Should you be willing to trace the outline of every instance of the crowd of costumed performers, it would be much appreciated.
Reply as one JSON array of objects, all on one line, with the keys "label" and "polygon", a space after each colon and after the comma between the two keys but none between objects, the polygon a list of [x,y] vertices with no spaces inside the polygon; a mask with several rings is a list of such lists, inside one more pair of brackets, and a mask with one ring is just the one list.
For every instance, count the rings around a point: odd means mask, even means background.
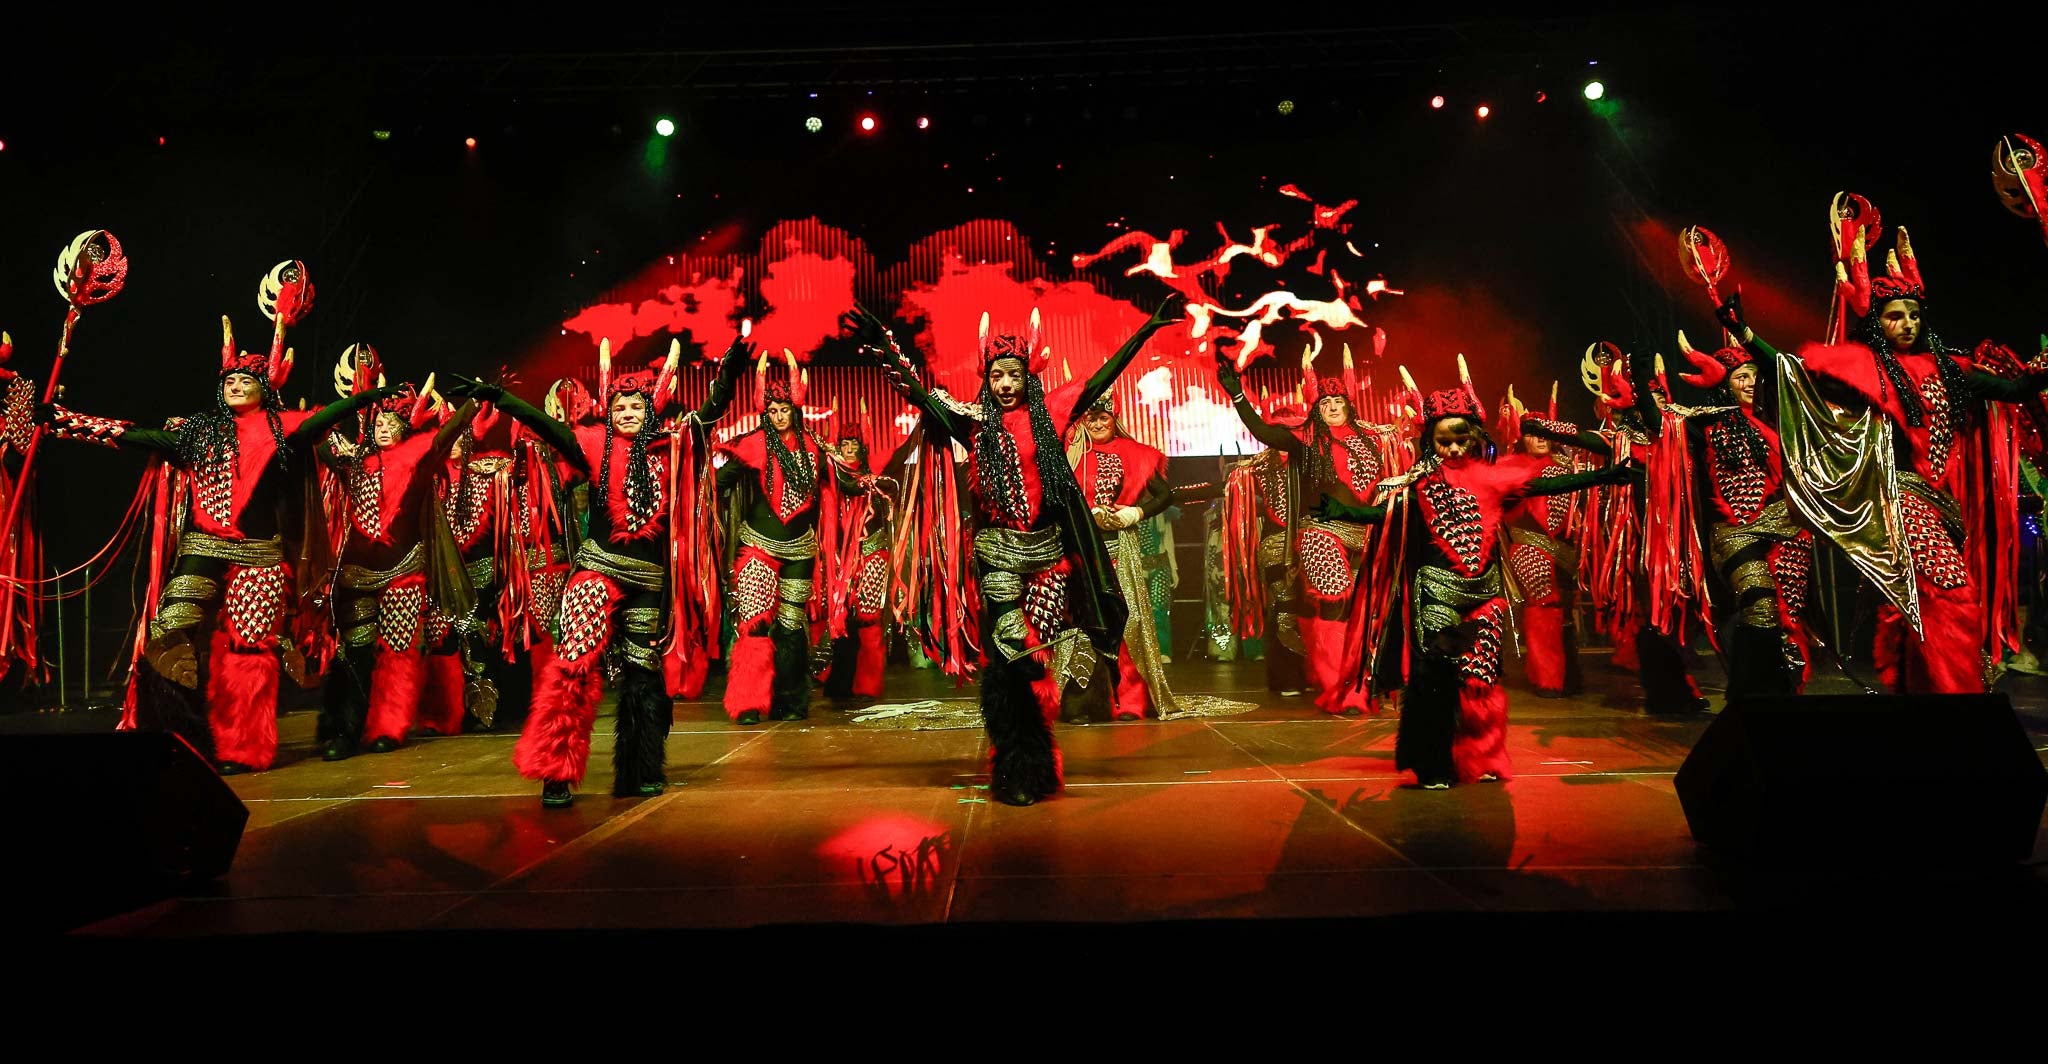
[{"label": "crowd of costumed performers", "polygon": [[[1167,457],[1128,432],[1109,391],[1153,335],[1181,320],[1174,295],[1093,373],[1052,383],[1039,317],[981,329],[972,401],[950,395],[883,319],[859,309],[845,323],[916,418],[908,437],[878,464],[870,412],[810,403],[808,373],[793,353],[756,351],[748,323],[713,361],[702,404],[684,406],[679,341],[647,366],[613,371],[609,340],[599,343],[595,389],[558,379],[529,404],[510,375],[397,383],[371,343],[351,343],[333,366],[334,397],[316,409],[283,398],[297,356],[286,340],[316,304],[306,263],[279,262],[256,285],[270,344],[244,351],[224,316],[218,365],[191,413],[154,428],[70,408],[58,382],[85,313],[125,289],[129,260],[112,233],[87,231],[60,252],[54,279],[67,308],[55,359],[41,384],[11,368],[12,338],[0,332],[0,674],[34,678],[47,668],[37,621],[71,579],[136,547],[143,585],[120,727],[175,732],[228,775],[274,766],[284,680],[319,693],[317,752],[329,761],[388,752],[417,737],[522,725],[512,762],[551,807],[572,803],[606,687],[617,705],[611,793],[627,798],[662,794],[675,701],[699,698],[722,661],[724,713],[736,727],[809,718],[814,683],[833,699],[880,699],[892,636],[956,683],[978,682],[994,797],[1029,806],[1063,787],[1055,725],[1183,717],[1222,701],[1174,691],[1165,605],[1174,582],[1163,518],[1176,506],[1218,501],[1211,596],[1228,642],[1260,640],[1268,689],[1338,716],[1399,712],[1395,762],[1425,789],[1510,778],[1504,668],[1519,652],[1529,687],[1545,698],[1581,691],[1580,643],[1606,643],[1652,714],[1706,709],[1687,655],[1718,655],[1731,699],[1800,693],[1826,668],[1915,695],[1982,692],[2020,655],[2021,522],[2048,445],[2048,352],[1945,342],[1912,237],[1847,192],[1829,204],[1832,285],[1826,334],[1792,343],[1746,312],[1728,248],[1703,226],[1683,231],[1678,254],[1721,332],[1705,346],[1678,332],[1674,374],[1662,355],[1597,341],[1577,361],[1597,423],[1562,421],[1556,384],[1539,412],[1506,388],[1490,419],[1461,354],[1454,386],[1376,391],[1338,335],[1306,332],[1299,392],[1255,401],[1244,389],[1247,351],[1215,348],[1217,384],[1262,447],[1209,484],[1170,485]],[[36,457],[46,437],[144,453],[143,480],[114,539],[70,572],[50,573],[37,529]],[[2036,141],[2012,135],[1996,146],[1992,178],[2002,204],[2048,230],[2048,158]],[[719,434],[751,366],[754,406]]]}]

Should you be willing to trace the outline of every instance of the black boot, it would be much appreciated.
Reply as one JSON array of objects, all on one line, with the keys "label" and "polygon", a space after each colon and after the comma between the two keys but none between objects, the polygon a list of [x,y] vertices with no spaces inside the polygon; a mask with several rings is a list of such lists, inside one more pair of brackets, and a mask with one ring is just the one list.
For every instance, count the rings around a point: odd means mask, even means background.
[{"label": "black boot", "polygon": [[329,762],[336,762],[346,760],[353,757],[358,751],[354,741],[345,737],[335,737],[327,741],[323,748],[322,759]]},{"label": "black boot", "polygon": [[633,665],[626,665],[621,672],[616,709],[617,737],[614,746],[614,797],[650,796],[661,793],[666,784],[664,769],[666,739],[673,720],[673,709],[661,673]]},{"label": "black boot", "polygon": [[786,628],[777,623],[771,630],[774,671],[771,686],[771,720],[807,720],[812,681],[806,631]]},{"label": "black boot", "polygon": [[371,742],[367,748],[369,753],[386,753],[394,751],[401,745],[399,741],[388,736],[381,736]]},{"label": "black boot", "polygon": [[561,808],[570,806],[573,801],[571,786],[567,781],[546,781],[541,796],[541,805],[548,808]]},{"label": "black boot", "polygon": [[254,770],[248,765],[238,762],[224,760],[217,763],[216,767],[219,774],[223,776],[238,775],[250,772]]}]

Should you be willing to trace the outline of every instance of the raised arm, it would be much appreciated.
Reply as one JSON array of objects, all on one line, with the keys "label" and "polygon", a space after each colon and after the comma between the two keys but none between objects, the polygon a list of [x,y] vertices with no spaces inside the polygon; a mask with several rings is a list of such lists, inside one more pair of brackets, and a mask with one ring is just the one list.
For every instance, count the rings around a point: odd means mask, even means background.
[{"label": "raised arm", "polygon": [[433,439],[432,452],[436,457],[445,459],[477,413],[479,401],[470,399],[437,431]]},{"label": "raised arm", "polygon": [[498,386],[459,375],[451,375],[444,391],[450,397],[491,403],[500,411],[529,428],[561,459],[587,476],[592,472],[573,429],[570,425],[551,417]]},{"label": "raised arm", "polygon": [[736,393],[736,385],[750,357],[750,344],[744,336],[737,337],[720,358],[716,374],[702,406],[688,416],[703,425],[712,425],[725,415]]},{"label": "raised arm", "polygon": [[1244,394],[1241,377],[1228,356],[1219,350],[1216,357],[1218,383],[1229,398],[1241,421],[1249,432],[1264,445],[1298,458],[1305,453],[1305,443],[1287,428],[1269,423],[1253,408]]},{"label": "raised arm", "polygon": [[1106,393],[1152,335],[1161,329],[1182,320],[1174,309],[1178,294],[1168,296],[1160,303],[1146,323],[1123,344],[1087,381],[1078,394],[1072,408],[1068,413],[1066,424],[1072,424],[1102,396]]},{"label": "raised arm", "polygon": [[863,348],[874,352],[891,385],[919,410],[924,420],[953,441],[967,442],[969,426],[923,384],[916,368],[885,323],[865,308],[856,304],[856,311],[843,318],[860,336]]},{"label": "raised arm", "polygon": [[326,405],[301,422],[286,438],[287,449],[297,450],[305,448],[323,438],[344,418],[385,399],[400,394],[400,390],[393,385],[345,397],[336,403]]},{"label": "raised arm", "polygon": [[1779,353],[1775,348],[1756,335],[1746,320],[1741,303],[1741,295],[1739,287],[1736,292],[1716,307],[1716,317],[1724,329],[1740,343],[1759,363],[1759,370],[1767,377],[1773,373]]},{"label": "raised arm", "polygon": [[1520,427],[1523,435],[1545,439],[1563,445],[1579,448],[1602,457],[1612,457],[1612,447],[1604,437],[1595,432],[1585,431],[1573,423],[1525,415],[1521,420]]},{"label": "raised arm", "polygon": [[1637,466],[1633,461],[1625,461],[1592,470],[1559,476],[1535,478],[1518,493],[1522,497],[1537,497],[1568,493],[1583,490],[1603,484],[1623,482],[1631,478]]}]

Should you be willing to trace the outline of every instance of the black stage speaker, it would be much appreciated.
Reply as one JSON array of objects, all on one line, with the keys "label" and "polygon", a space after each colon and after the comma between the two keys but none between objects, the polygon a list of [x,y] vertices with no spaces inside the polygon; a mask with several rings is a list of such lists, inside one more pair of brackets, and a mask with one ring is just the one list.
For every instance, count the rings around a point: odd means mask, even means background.
[{"label": "black stage speaker", "polygon": [[1695,840],[1735,860],[1798,866],[1874,859],[1928,867],[1980,866],[2028,860],[2048,801],[2048,774],[2005,694],[1937,696],[1783,696],[1733,701],[1706,729],[1676,774],[1675,786]]},{"label": "black stage speaker", "polygon": [[1,891],[31,905],[31,911],[51,920],[84,919],[151,901],[181,887],[227,874],[248,817],[248,809],[209,764],[183,738],[161,731],[0,736],[0,777],[14,794],[17,811],[6,848],[11,861]]}]

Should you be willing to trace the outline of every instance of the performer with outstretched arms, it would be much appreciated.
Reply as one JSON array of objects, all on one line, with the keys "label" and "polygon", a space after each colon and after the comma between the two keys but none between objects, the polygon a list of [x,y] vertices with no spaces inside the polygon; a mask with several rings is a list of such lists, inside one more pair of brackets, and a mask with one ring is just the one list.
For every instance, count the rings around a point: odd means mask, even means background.
[{"label": "performer with outstretched arms", "polygon": [[[738,610],[724,703],[729,718],[740,725],[807,718],[811,684],[809,624],[824,615],[835,578],[840,497],[866,490],[804,426],[805,379],[793,354],[786,352],[787,378],[771,380],[765,351],[757,367],[761,408],[757,428],[717,448],[729,460],[718,470],[717,483],[722,493],[736,493],[737,544],[730,592]],[[707,424],[723,414],[722,408],[702,412]],[[834,634],[845,635],[843,611]]]},{"label": "performer with outstretched arms", "polygon": [[[491,623],[495,621],[506,575],[518,562],[506,524],[514,494],[510,454],[480,449],[497,419],[494,410],[482,407],[458,440],[439,484],[440,503],[475,595],[475,608],[466,616],[449,616],[435,609],[427,615],[425,676],[417,725],[428,736],[460,733],[465,717],[471,715],[487,730],[495,717],[498,688],[484,672],[489,653]],[[452,408],[442,407],[444,421],[455,413]]]},{"label": "performer with outstretched arms", "polygon": [[[1720,321],[1781,387],[1779,434],[1783,454],[1784,490],[1815,529],[1833,540],[1860,572],[1884,593],[1873,650],[1879,676],[1888,687],[1903,693],[1971,693],[1984,691],[2000,657],[2000,628],[1986,612],[1986,590],[2015,574],[1998,571],[1998,522],[2016,520],[2016,462],[1993,462],[1986,403],[2024,403],[2048,387],[2048,370],[2020,367],[2008,353],[1987,343],[1971,355],[1949,348],[1926,326],[1926,292],[1908,234],[1902,229],[1886,275],[1871,277],[1866,254],[1877,213],[1861,200],[1859,210],[1836,212],[1844,233],[1837,277],[1848,342],[1803,345],[1796,356],[1781,354],[1755,334],[1743,317],[1739,293],[1719,306]],[[1828,402],[1848,407],[1851,413],[1836,415]]]},{"label": "performer with outstretched arms", "polygon": [[[1579,693],[1582,683],[1574,616],[1579,564],[1576,536],[1581,515],[1576,492],[1529,496],[1508,512],[1506,520],[1508,574],[1513,578],[1521,605],[1523,660],[1527,680],[1539,696],[1553,698]],[[1522,432],[1524,409],[1510,387],[1502,408],[1502,436],[1517,440],[1516,451],[1543,460],[1539,474],[1545,478],[1575,473],[1575,464],[1565,448],[1541,436]],[[1553,384],[1548,414],[1556,419],[1556,388]]]},{"label": "performer with outstretched arms", "polygon": [[1106,552],[1063,449],[1063,434],[1113,383],[1153,333],[1174,322],[1172,297],[1087,381],[1070,381],[1048,395],[1037,375],[1050,351],[1039,347],[1037,313],[1029,336],[990,335],[986,314],[981,329],[981,382],[977,403],[961,403],[940,390],[928,390],[884,323],[862,312],[867,343],[880,353],[893,384],[922,410],[928,428],[970,448],[973,507],[978,520],[974,548],[981,598],[982,711],[991,745],[991,791],[1000,802],[1027,806],[1060,790],[1062,765],[1052,730],[1067,680],[1090,681],[1098,655],[1115,653],[1128,620]]},{"label": "performer with outstretched arms", "polygon": [[310,573],[284,532],[312,512],[310,527],[295,529],[311,540],[323,538],[310,467],[297,461],[336,424],[358,410],[396,394],[392,389],[370,389],[313,413],[285,410],[278,393],[294,361],[276,332],[269,357],[236,351],[230,323],[224,316],[220,368],[212,407],[151,430],[53,408],[51,428],[56,435],[155,451],[163,460],[146,473],[143,491],[157,493],[155,541],[170,567],[151,574],[150,600],[141,622],[123,726],[172,730],[187,739],[225,774],[268,769],[276,757],[280,647],[296,673],[304,663],[285,634],[296,600],[330,575],[324,565]]},{"label": "performer with outstretched arms", "polygon": [[1360,686],[1345,682],[1346,662],[1356,660],[1360,647],[1347,624],[1369,536],[1366,526],[1340,515],[1336,508],[1365,506],[1372,488],[1387,468],[1381,427],[1362,423],[1352,396],[1350,356],[1346,348],[1344,377],[1315,378],[1309,358],[1303,361],[1304,376],[1308,378],[1312,413],[1306,429],[1290,429],[1267,422],[1244,395],[1241,378],[1233,362],[1219,350],[1217,357],[1218,381],[1249,432],[1268,447],[1286,453],[1288,466],[1301,478],[1302,527],[1296,542],[1305,600],[1299,623],[1311,680],[1317,689],[1317,705],[1328,713],[1356,716],[1370,708],[1370,694]]},{"label": "performer with outstretched arms", "polygon": [[1510,611],[1499,553],[1501,522],[1522,500],[1576,491],[1629,476],[1626,464],[1584,473],[1554,474],[1548,458],[1526,453],[1496,459],[1477,395],[1467,378],[1461,388],[1435,391],[1419,401],[1422,420],[1418,464],[1378,486],[1375,505],[1360,507],[1333,501],[1333,509],[1352,520],[1385,521],[1399,548],[1379,553],[1377,562],[1390,570],[1376,575],[1373,587],[1400,590],[1389,596],[1360,595],[1371,659],[1347,664],[1349,670],[1370,667],[1376,689],[1406,684],[1396,744],[1396,768],[1413,772],[1424,789],[1510,778],[1511,764],[1506,745],[1507,699],[1499,680]]},{"label": "performer with outstretched arms", "polygon": [[[330,440],[329,459],[341,477],[347,494],[349,523],[344,534],[333,595],[341,669],[329,673],[319,730],[325,760],[344,760],[363,748],[381,754],[402,745],[420,707],[425,677],[426,622],[433,613],[465,617],[474,607],[475,595],[435,493],[450,452],[476,412],[472,401],[431,434],[423,430],[437,420],[431,376],[417,395],[409,384],[377,406],[365,438],[350,441],[338,433]],[[374,349],[358,343],[343,358],[361,387],[384,378]]]},{"label": "performer with outstretched arms", "polygon": [[[659,640],[675,625],[671,557],[705,565],[695,548],[678,543],[672,556],[671,535],[687,536],[701,500],[697,487],[683,476],[686,466],[694,473],[707,427],[730,402],[748,348],[743,337],[725,352],[703,408],[686,414],[674,433],[658,427],[675,404],[674,368],[679,355],[674,345],[661,371],[609,375],[609,342],[600,347],[606,419],[602,426],[570,427],[492,384],[455,377],[448,393],[488,401],[535,433],[561,460],[592,482],[588,536],[575,553],[574,569],[561,596],[558,641],[536,684],[531,714],[514,753],[515,766],[524,777],[543,781],[542,804],[551,807],[568,806],[586,771],[602,676],[599,664],[610,650],[618,654],[617,737],[614,754],[614,796],[653,796],[666,789],[664,744],[673,715]],[[687,634],[679,631],[671,639],[670,654]]]}]

